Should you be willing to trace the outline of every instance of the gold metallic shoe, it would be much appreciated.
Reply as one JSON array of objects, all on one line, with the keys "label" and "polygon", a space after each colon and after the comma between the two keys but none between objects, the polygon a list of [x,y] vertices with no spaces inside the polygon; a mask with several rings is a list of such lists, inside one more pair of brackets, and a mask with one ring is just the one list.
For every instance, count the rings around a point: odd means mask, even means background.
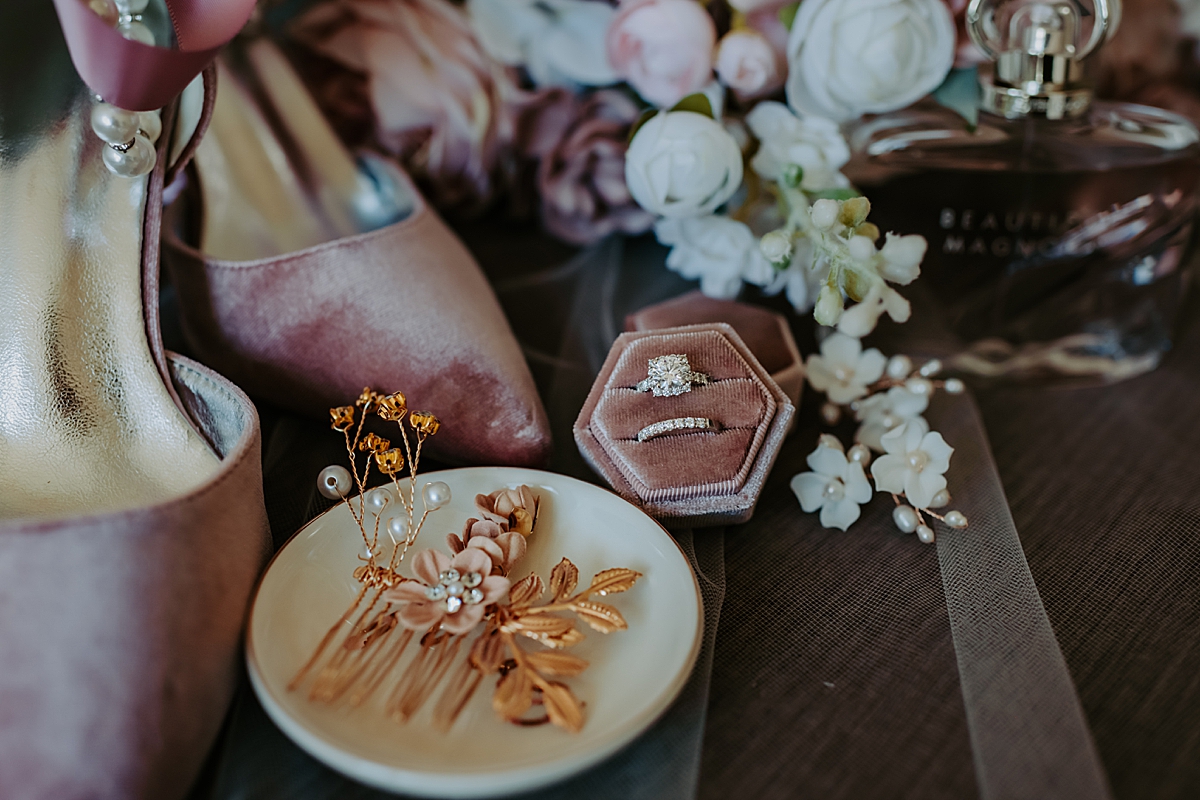
[{"label": "gold metallic shoe", "polygon": [[[105,20],[77,0],[60,0],[59,10],[76,62],[83,71],[122,72],[131,91],[123,106],[99,103],[74,73],[51,5],[33,0],[0,4],[0,488],[0,798],[174,798],[185,794],[217,732],[236,683],[239,643],[246,602],[268,550],[256,410],[234,385],[198,364],[163,351],[157,320],[157,248],[162,192],[175,113],[140,112],[136,105],[167,93],[160,79],[167,74],[181,86],[205,65],[204,51],[164,50],[129,41],[147,33],[171,36],[166,7],[148,7]],[[179,32],[204,21],[193,17],[173,20]],[[147,73],[163,53],[172,53],[162,71]],[[216,35],[210,17],[203,38]]]}]

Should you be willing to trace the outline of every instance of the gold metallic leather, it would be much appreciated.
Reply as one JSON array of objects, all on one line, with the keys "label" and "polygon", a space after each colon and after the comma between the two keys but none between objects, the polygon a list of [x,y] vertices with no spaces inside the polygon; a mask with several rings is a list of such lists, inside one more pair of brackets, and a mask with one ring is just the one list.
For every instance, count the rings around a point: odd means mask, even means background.
[{"label": "gold metallic leather", "polygon": [[40,88],[18,80],[1,87],[0,124],[0,519],[63,517],[141,507],[181,495],[198,486],[217,471],[218,459],[173,403],[153,362],[144,328],[141,283],[142,220],[147,180],[116,177],[102,164],[101,142],[90,129],[91,98],[79,81],[65,81],[70,93],[29,99]]}]

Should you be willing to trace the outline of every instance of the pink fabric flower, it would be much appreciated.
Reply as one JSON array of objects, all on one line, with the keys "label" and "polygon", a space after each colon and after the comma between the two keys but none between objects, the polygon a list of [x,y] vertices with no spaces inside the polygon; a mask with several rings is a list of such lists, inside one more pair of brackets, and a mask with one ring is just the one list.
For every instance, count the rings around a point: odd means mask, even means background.
[{"label": "pink fabric flower", "polygon": [[294,38],[317,53],[366,78],[378,144],[401,158],[414,175],[428,180],[438,205],[478,204],[490,198],[502,152],[512,144],[514,126],[511,105],[524,99],[508,71],[485,54],[462,11],[444,0],[329,0],[300,17],[290,30]]},{"label": "pink fabric flower", "polygon": [[786,62],[782,53],[776,53],[768,39],[756,30],[733,30],[722,38],[719,46],[716,64],[717,75],[721,82],[732,90],[740,100],[749,100],[769,95],[783,86],[786,69]]},{"label": "pink fabric flower", "polygon": [[400,624],[409,630],[424,631],[439,626],[449,634],[466,634],[482,621],[485,608],[503,598],[512,584],[506,577],[490,575],[493,565],[492,558],[482,549],[469,547],[452,558],[432,548],[418,553],[414,559],[413,570],[418,580],[404,582],[384,593],[384,600],[402,605],[399,615]]},{"label": "pink fabric flower", "polygon": [[[568,95],[553,109],[538,115],[523,154],[538,162],[536,178],[543,223],[551,234],[574,244],[588,244],[614,232],[633,234],[645,232],[653,225],[655,216],[636,205],[626,185],[624,173],[628,131],[640,112],[638,107],[627,95],[615,90],[600,90],[582,100]],[[513,498],[500,494],[494,501],[498,517],[509,519]]]},{"label": "pink fabric flower", "polygon": [[661,107],[669,107],[684,97],[701,89],[710,82],[712,73],[712,56],[716,40],[715,26],[711,17],[696,0],[623,0],[607,34],[608,57],[612,66],[645,100]]}]

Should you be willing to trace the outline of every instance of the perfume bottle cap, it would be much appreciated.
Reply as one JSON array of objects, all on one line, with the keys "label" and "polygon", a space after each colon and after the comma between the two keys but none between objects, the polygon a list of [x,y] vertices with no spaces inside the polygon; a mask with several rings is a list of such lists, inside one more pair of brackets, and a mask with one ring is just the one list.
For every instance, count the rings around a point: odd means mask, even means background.
[{"label": "perfume bottle cap", "polygon": [[972,40],[995,64],[990,75],[981,74],[983,110],[1010,118],[1033,115],[1056,119],[1078,116],[1088,109],[1093,93],[1085,82],[1083,60],[1115,32],[1120,18],[1120,0],[971,0],[967,10],[967,28]]}]

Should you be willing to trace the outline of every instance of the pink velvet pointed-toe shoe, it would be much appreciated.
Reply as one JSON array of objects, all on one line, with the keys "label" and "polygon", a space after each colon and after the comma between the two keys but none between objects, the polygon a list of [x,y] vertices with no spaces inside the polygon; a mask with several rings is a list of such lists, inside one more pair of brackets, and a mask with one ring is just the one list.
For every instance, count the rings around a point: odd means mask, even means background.
[{"label": "pink velvet pointed-toe shoe", "polygon": [[448,421],[430,451],[449,462],[537,465],[549,458],[549,426],[523,355],[490,288],[474,259],[402,172],[390,162],[366,155],[356,163],[345,151],[282,55],[270,42],[260,39],[221,61],[221,85],[211,130],[196,153],[193,190],[173,211],[180,224],[168,225],[163,254],[179,295],[184,331],[197,356],[244,387],[251,395],[292,410],[323,417],[366,386],[405,391],[412,402]]},{"label": "pink velvet pointed-toe shoe", "polygon": [[[237,682],[240,635],[249,596],[268,551],[256,411],[244,394],[210,369],[163,351],[157,323],[157,235],[173,112],[130,114],[165,101],[205,65],[204,54],[250,10],[245,0],[215,0],[206,6],[226,19],[199,14],[177,21],[181,46],[199,23],[208,38],[190,51],[169,51],[130,42],[78,0],[57,1],[76,64],[96,90],[122,108],[97,103],[73,71],[52,6],[33,0],[0,3],[0,798],[8,800],[170,800],[186,795],[218,731]],[[168,35],[152,6],[126,33]]]}]

